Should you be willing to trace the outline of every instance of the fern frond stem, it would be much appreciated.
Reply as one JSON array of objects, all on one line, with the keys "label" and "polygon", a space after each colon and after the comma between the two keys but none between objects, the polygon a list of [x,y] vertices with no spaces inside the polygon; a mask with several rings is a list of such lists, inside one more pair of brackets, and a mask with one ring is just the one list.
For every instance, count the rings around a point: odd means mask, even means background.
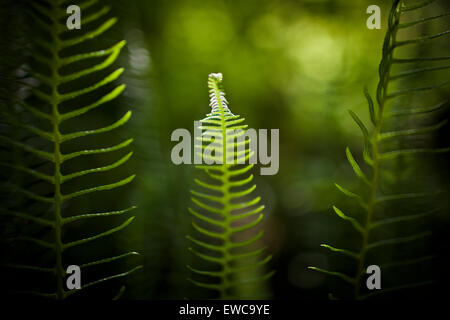
[{"label": "fern frond stem", "polygon": [[[254,258],[266,248],[249,252],[241,253],[240,249],[253,244],[263,235],[262,231],[255,236],[243,241],[238,241],[233,238],[236,233],[241,232],[253,227],[261,221],[262,214],[256,219],[244,225],[233,226],[234,222],[243,218],[255,215],[264,209],[264,205],[254,209],[249,209],[258,203],[261,198],[257,197],[250,201],[236,203],[235,199],[244,197],[253,191],[255,186],[248,187],[241,191],[233,191],[233,188],[244,186],[253,179],[253,175],[236,180],[236,176],[244,174],[252,168],[251,164],[239,169],[234,168],[237,164],[234,157],[230,160],[228,153],[238,145],[230,137],[230,128],[242,127],[238,126],[231,127],[230,123],[238,124],[244,120],[236,122],[239,116],[233,115],[229,109],[222,86],[222,74],[215,73],[209,75],[208,82],[211,112],[202,122],[216,125],[214,126],[200,126],[202,130],[214,130],[215,134],[215,148],[219,148],[213,160],[221,164],[196,166],[196,168],[204,170],[209,177],[217,181],[214,185],[197,179],[194,180],[200,186],[216,193],[221,192],[220,196],[203,193],[192,190],[191,192],[195,197],[190,198],[195,204],[208,212],[220,215],[220,219],[203,215],[189,208],[191,214],[209,224],[221,228],[221,232],[208,230],[200,227],[194,222],[192,224],[195,230],[209,237],[220,239],[221,245],[211,244],[188,237],[192,241],[201,247],[220,253],[220,257],[207,255],[190,248],[193,253],[204,260],[220,265],[220,270],[210,271],[204,271],[187,267],[195,273],[214,277],[221,281],[217,283],[206,283],[192,279],[187,279],[198,286],[216,291],[219,295],[218,299],[232,299],[239,295],[239,284],[246,281],[236,281],[235,275],[243,269],[261,266],[270,260],[270,256],[258,262],[242,266],[240,260]],[[216,202],[216,206],[211,206],[195,198],[197,197]],[[197,148],[201,148],[205,142],[213,142],[204,134],[199,140],[203,144]],[[268,275],[251,280],[265,280]],[[236,210],[242,210],[246,211],[237,214]],[[244,158],[249,156],[249,152],[245,152]],[[205,160],[205,154],[200,154]]]},{"label": "fern frond stem", "polygon": [[[231,230],[231,220],[230,197],[228,186],[230,182],[229,177],[228,167],[229,166],[225,165],[225,169],[222,176],[224,188],[223,192],[225,205],[224,210],[225,216],[225,220],[224,227],[225,225],[224,254],[224,261],[222,278],[223,288],[220,292],[220,299],[225,299],[229,298],[227,290],[230,285],[228,278],[232,271],[229,268],[229,263],[231,259],[231,256],[228,249],[232,247],[232,243],[230,238]],[[220,111],[223,111],[222,107]],[[224,120],[224,117],[221,118]]]},{"label": "fern frond stem", "polygon": [[398,5],[402,6],[404,0],[397,0],[392,9],[389,24],[393,29],[387,33],[383,49],[383,56],[380,65],[381,70],[380,75],[380,81],[378,85],[378,90],[381,90],[381,97],[378,92],[378,96],[382,99],[378,99],[379,108],[378,115],[371,134],[372,146],[372,157],[373,161],[372,168],[372,176],[370,180],[370,193],[368,202],[366,219],[362,225],[362,245],[358,256],[359,258],[357,268],[354,295],[354,299],[360,299],[361,295],[361,281],[364,274],[364,268],[366,260],[366,255],[369,244],[369,239],[374,212],[377,201],[377,189],[380,172],[380,163],[379,142],[376,138],[381,132],[384,111],[388,100],[388,89],[394,50],[390,50],[395,41],[398,30],[399,16],[401,12]]},{"label": "fern frond stem", "polygon": [[[379,173],[379,169],[378,148],[377,143],[374,143],[372,150],[373,150],[373,173],[372,178],[370,182],[370,194],[367,213],[365,221],[362,225],[362,243],[360,251],[358,257],[359,257],[357,270],[356,274],[355,289],[355,298],[358,299],[360,295],[360,284],[364,271],[365,257],[368,245],[370,232],[370,226],[372,222],[372,219],[375,208],[376,196],[376,192],[378,181]],[[375,131],[379,131],[376,128]]]},{"label": "fern frond stem", "polygon": [[[61,135],[59,126],[60,122],[60,116],[58,107],[59,103],[59,97],[58,86],[60,82],[60,79],[58,71],[60,62],[59,59],[59,53],[61,42],[58,33],[58,18],[52,18],[53,25],[51,29],[51,34],[54,45],[52,49],[51,70],[52,74],[51,79],[51,103],[54,144],[54,198],[55,240],[56,262],[55,266],[56,280],[56,299],[65,299],[65,294],[63,286],[64,271],[62,261],[63,244],[62,241],[62,220],[61,209],[63,200],[61,190],[61,157],[60,144]],[[52,11],[53,17],[58,17],[59,11],[58,1],[54,1]]]}]

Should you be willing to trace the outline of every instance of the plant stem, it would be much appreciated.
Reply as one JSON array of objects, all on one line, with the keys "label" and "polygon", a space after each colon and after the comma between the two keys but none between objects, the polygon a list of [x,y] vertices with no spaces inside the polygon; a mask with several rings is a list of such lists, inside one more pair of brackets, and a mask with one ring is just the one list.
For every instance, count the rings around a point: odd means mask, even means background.
[{"label": "plant stem", "polygon": [[[56,277],[56,295],[57,299],[65,299],[65,292],[63,286],[63,280],[65,273],[62,262],[62,254],[63,250],[62,237],[62,223],[61,206],[63,201],[61,191],[61,163],[60,140],[61,136],[59,127],[60,121],[60,116],[58,108],[59,100],[59,95],[58,88],[60,81],[58,70],[59,66],[59,60],[60,40],[58,34],[59,28],[57,18],[54,18],[51,33],[54,44],[52,51],[52,61],[51,66],[52,74],[51,99],[52,117],[54,144],[54,201],[55,207],[54,212],[55,226],[55,245],[56,263],[55,267]],[[56,2],[53,6],[53,16],[58,18],[59,9]]]},{"label": "plant stem", "polygon": [[230,184],[229,177],[228,167],[225,163],[225,169],[222,176],[223,182],[224,205],[225,223],[225,228],[224,251],[224,260],[222,282],[224,287],[221,293],[221,299],[230,299],[231,297],[227,291],[229,286],[229,282],[228,278],[231,273],[229,268],[230,256],[228,251],[231,245],[230,233],[231,229],[230,225],[231,221],[230,198],[228,186]]},{"label": "plant stem", "polygon": [[[375,209],[376,193],[378,181],[379,171],[378,144],[374,142],[373,147],[373,172],[370,189],[370,195],[368,207],[366,220],[363,226],[363,237],[361,249],[359,253],[359,258],[356,276],[355,287],[355,299],[359,299],[360,297],[361,282],[364,270],[365,259],[366,257],[367,246],[370,234],[370,228],[373,215]],[[375,128],[373,132],[378,134],[378,128]]]}]

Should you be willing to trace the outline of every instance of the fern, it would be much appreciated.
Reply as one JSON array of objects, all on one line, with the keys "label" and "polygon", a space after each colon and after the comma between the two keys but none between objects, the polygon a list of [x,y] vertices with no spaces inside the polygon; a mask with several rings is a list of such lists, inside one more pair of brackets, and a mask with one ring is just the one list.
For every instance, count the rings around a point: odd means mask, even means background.
[{"label": "fern", "polygon": [[[394,0],[389,16],[388,27],[384,42],[379,70],[379,81],[376,94],[376,104],[367,90],[364,91],[367,99],[372,127],[370,131],[355,113],[350,111],[351,116],[363,133],[365,144],[363,158],[370,170],[370,174],[365,173],[356,160],[348,147],[346,151],[347,158],[354,172],[366,189],[368,195],[359,195],[337,184],[338,190],[358,203],[364,214],[356,218],[334,206],[333,209],[339,218],[346,220],[361,237],[362,241],[357,251],[347,250],[325,244],[321,246],[334,252],[348,257],[356,262],[356,273],[352,276],[342,272],[332,271],[316,267],[309,267],[310,269],[340,278],[354,287],[353,299],[363,299],[382,293],[431,284],[430,280],[402,284],[367,293],[361,291],[365,284],[363,280],[370,254],[380,255],[380,250],[400,244],[410,244],[423,240],[430,235],[430,231],[416,232],[409,235],[373,240],[374,232],[402,223],[415,222],[435,212],[436,210],[403,214],[392,216],[393,203],[404,200],[409,201],[438,195],[438,192],[410,192],[386,194],[386,181],[382,181],[382,172],[389,171],[389,166],[393,160],[402,160],[411,155],[437,154],[450,151],[450,148],[432,148],[410,146],[414,142],[406,138],[435,132],[444,125],[447,121],[427,126],[403,128],[399,130],[385,130],[386,120],[393,117],[407,117],[411,119],[424,114],[431,114],[444,106],[445,102],[427,107],[413,107],[394,108],[393,103],[400,99],[414,95],[413,102],[420,101],[419,96],[441,87],[447,83],[404,89],[388,90],[396,81],[403,80],[405,84],[412,77],[450,68],[445,63],[450,57],[397,57],[399,48],[427,42],[450,34],[450,30],[407,40],[398,40],[398,33],[402,30],[440,19],[449,15],[444,14],[402,23],[402,17],[409,12],[416,11],[432,4],[435,0],[426,0],[407,6],[403,0]],[[382,270],[392,267],[408,267],[430,260],[432,255],[398,261],[393,261],[382,265]],[[418,68],[410,68],[395,75],[394,66],[419,64]],[[388,217],[380,218],[380,210],[384,204],[389,204],[391,209]],[[441,65],[427,66],[423,64],[436,62]],[[414,210],[410,204],[408,210]]]},{"label": "fern", "polygon": [[[54,255],[54,265],[49,267],[8,263],[7,267],[23,270],[30,270],[53,275],[55,280],[55,292],[26,291],[27,293],[50,298],[63,299],[78,291],[109,280],[125,276],[140,268],[141,266],[82,285],[81,289],[66,291],[64,282],[65,266],[64,253],[71,248],[105,237],[121,230],[131,223],[135,217],[128,218],[120,225],[100,233],[74,241],[63,242],[64,227],[76,221],[126,214],[135,208],[134,206],[123,210],[83,214],[68,216],[64,214],[65,208],[76,198],[106,190],[112,190],[130,183],[134,179],[134,174],[116,182],[65,193],[62,188],[75,179],[97,173],[110,171],[126,162],[132,156],[131,152],[114,162],[101,167],[72,172],[64,172],[62,165],[67,163],[71,165],[82,156],[103,154],[122,149],[130,145],[132,138],[112,146],[89,149],[79,146],[80,151],[64,153],[60,150],[64,144],[82,137],[89,137],[115,129],[125,124],[131,116],[130,110],[120,120],[108,126],[91,130],[71,132],[63,132],[61,126],[116,98],[125,89],[124,85],[118,86],[98,100],[70,111],[63,112],[61,106],[76,99],[115,81],[123,72],[122,68],[115,70],[106,77],[92,85],[79,89],[61,90],[61,86],[73,88],[84,84],[86,76],[105,69],[115,61],[125,42],[120,42],[106,50],[68,55],[60,53],[71,51],[76,45],[85,47],[87,40],[95,39],[113,26],[118,19],[112,17],[93,29],[73,37],[65,25],[66,7],[74,2],[64,0],[30,1],[30,14],[38,30],[46,35],[35,42],[39,49],[32,49],[36,67],[30,70],[35,79],[39,81],[39,85],[32,88],[34,102],[19,101],[23,111],[34,118],[27,122],[15,117],[10,117],[10,122],[16,127],[26,132],[29,138],[20,140],[1,134],[0,140],[40,160],[39,164],[34,167],[13,163],[1,162],[2,166],[21,172],[35,180],[33,184],[44,182],[51,185],[51,195],[42,194],[26,186],[16,185],[10,186],[15,192],[35,202],[47,205],[39,212],[33,212],[30,204],[28,211],[20,211],[16,208],[2,209],[2,214],[21,219],[52,230],[51,240],[41,238],[35,235],[22,235],[9,240],[15,242],[27,242],[42,248],[52,250]],[[110,10],[107,5],[93,13],[83,17],[82,28],[87,28],[106,14]],[[83,269],[103,264],[137,254],[131,251],[117,256],[100,259],[79,265]],[[34,143],[29,137],[35,137],[52,145],[52,151],[48,151],[38,143]],[[97,4],[97,0],[87,0],[79,4],[82,11]],[[86,68],[68,73],[71,67],[81,62]],[[103,62],[96,64],[89,63],[94,58],[104,58]],[[52,173],[47,173],[44,168],[49,162],[53,168]],[[53,212],[51,218],[45,214],[49,211]],[[122,288],[117,297],[124,293]]]},{"label": "fern", "polygon": [[[239,165],[248,161],[253,154],[249,147],[249,139],[236,143],[236,137],[244,134],[247,126],[242,124],[245,120],[239,116],[231,113],[222,86],[222,74],[210,74],[208,81],[211,111],[201,122],[199,129],[204,131],[200,140],[201,144],[196,145],[196,149],[205,150],[212,147],[217,151],[213,154],[199,153],[206,162],[210,161],[216,164],[196,166],[207,174],[211,182],[195,179],[195,183],[207,192],[192,191],[192,200],[198,209],[189,208],[189,211],[196,220],[192,224],[198,235],[186,237],[196,246],[190,249],[194,254],[204,261],[216,265],[214,270],[201,270],[188,266],[191,271],[198,276],[204,276],[217,280],[213,282],[190,279],[197,286],[217,291],[222,299],[244,297],[236,289],[246,284],[256,283],[267,279],[272,276],[273,272],[248,278],[242,281],[242,275],[264,266],[271,259],[270,255],[263,258],[265,248],[252,248],[263,235],[263,230],[243,240],[242,236],[248,230],[258,225],[263,219],[263,205],[259,205],[260,197],[245,198],[255,190],[256,185],[249,186],[254,176],[247,173],[252,169],[253,164]],[[245,148],[239,152],[233,152],[238,147],[238,143],[244,144]]]}]

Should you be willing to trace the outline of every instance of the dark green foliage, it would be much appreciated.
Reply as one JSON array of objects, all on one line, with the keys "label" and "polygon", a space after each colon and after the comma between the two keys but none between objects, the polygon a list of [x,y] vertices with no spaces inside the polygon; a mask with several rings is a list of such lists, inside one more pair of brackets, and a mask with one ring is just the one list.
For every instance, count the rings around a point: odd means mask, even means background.
[{"label": "dark green foliage", "polygon": [[[261,292],[251,292],[249,296],[244,296],[240,290],[243,286],[268,279],[274,272],[263,275],[258,275],[258,269],[270,261],[271,256],[263,256],[265,248],[254,247],[263,234],[263,229],[250,236],[247,231],[258,225],[263,219],[263,205],[259,205],[261,197],[248,197],[255,189],[257,185],[249,185],[253,179],[253,175],[247,173],[252,169],[253,164],[244,165],[254,153],[249,147],[250,139],[239,142],[236,138],[243,135],[247,126],[242,124],[245,119],[231,113],[222,86],[222,74],[210,74],[208,81],[210,99],[211,113],[201,121],[202,136],[200,143],[196,147],[201,150],[215,149],[216,151],[210,154],[199,152],[205,162],[210,161],[211,165],[202,165],[196,166],[206,173],[211,182],[195,179],[196,183],[207,192],[192,191],[192,200],[197,208],[188,210],[196,220],[192,224],[199,236],[187,236],[195,246],[189,249],[201,259],[214,265],[219,268],[211,270],[201,270],[192,267],[188,268],[198,276],[219,279],[218,283],[189,279],[198,286],[218,291],[221,299],[258,297]],[[238,148],[239,143],[243,145]]]},{"label": "dark green foliage", "polygon": [[[20,161],[1,161],[2,167],[21,174],[26,182],[6,181],[6,187],[10,189],[15,200],[12,204],[2,206],[2,217],[10,216],[9,224],[26,222],[33,225],[32,229],[22,228],[18,234],[7,240],[12,247],[26,243],[43,257],[51,256],[52,265],[23,264],[8,260],[6,267],[21,270],[33,271],[52,275],[54,292],[42,292],[33,284],[28,286],[25,293],[59,299],[63,299],[79,290],[66,291],[65,283],[66,269],[69,264],[78,264],[82,270],[115,261],[138,253],[132,251],[115,256],[84,263],[64,260],[66,251],[120,231],[131,223],[134,217],[127,218],[120,225],[86,236],[79,227],[74,240],[66,241],[65,232],[67,225],[76,225],[88,220],[128,214],[135,206],[120,210],[103,210],[97,213],[82,213],[67,216],[66,210],[79,198],[89,195],[93,197],[101,191],[112,190],[130,183],[134,179],[134,175],[106,184],[83,186],[82,178],[109,171],[122,165],[131,157],[132,151],[112,163],[92,168],[82,168],[81,157],[99,155],[122,149],[130,145],[132,139],[106,146],[88,147],[86,138],[93,139],[99,134],[109,132],[125,124],[131,116],[130,110],[119,120],[109,125],[89,130],[66,130],[62,128],[82,128],[88,112],[114,99],[125,89],[124,85],[117,86],[105,94],[99,95],[98,90],[117,80],[124,70],[120,67],[88,85],[87,78],[105,70],[114,63],[126,42],[122,41],[105,50],[86,52],[88,40],[96,39],[116,23],[117,18],[110,18],[103,22],[99,19],[109,12],[109,6],[103,6],[82,18],[82,30],[73,35],[66,27],[66,7],[74,2],[64,0],[30,1],[25,7],[38,34],[30,49],[33,60],[30,68],[26,68],[33,80],[29,88],[32,94],[28,97],[16,99],[13,104],[16,112],[11,112],[11,108],[6,108],[1,111],[12,128],[17,128],[20,133],[19,137],[9,134],[1,134],[0,141],[12,152],[19,151],[22,156]],[[108,280],[125,276],[140,268],[138,267],[89,282],[82,281],[82,289]],[[97,0],[88,0],[78,4],[83,11],[99,4]],[[89,96],[82,102],[78,98]],[[27,200],[18,201],[19,196]],[[117,297],[124,293],[122,288]]]},{"label": "dark green foliage", "polygon": [[[408,173],[417,161],[423,161],[426,154],[438,154],[450,151],[450,148],[430,148],[428,140],[416,138],[435,132],[446,124],[447,120],[424,125],[416,119],[425,114],[432,114],[444,106],[446,102],[438,102],[432,106],[421,105],[430,101],[429,92],[436,91],[449,82],[427,84],[424,74],[449,69],[447,62],[450,58],[432,56],[409,57],[401,48],[413,45],[425,44],[434,39],[438,39],[450,34],[450,30],[441,31],[437,33],[399,41],[399,32],[426,23],[432,23],[449,15],[441,14],[426,18],[402,22],[409,12],[419,12],[436,1],[427,1],[406,5],[404,0],[394,0],[389,14],[388,25],[379,68],[379,81],[375,99],[376,104],[367,90],[364,91],[368,102],[372,128],[370,131],[356,114],[350,111],[351,116],[362,131],[364,138],[364,147],[363,158],[368,170],[363,170],[348,147],[346,151],[347,159],[364,188],[360,195],[336,184],[336,187],[344,194],[357,202],[363,214],[354,217],[340,208],[333,207],[335,213],[344,220],[348,221],[360,236],[361,242],[352,250],[338,248],[324,244],[322,246],[334,252],[348,257],[356,263],[356,269],[353,275],[338,271],[331,271],[315,267],[311,269],[341,278],[353,287],[353,294],[338,296],[362,299],[382,293],[432,284],[432,275],[428,274],[415,276],[413,282],[405,282],[401,278],[395,279],[396,285],[383,285],[381,289],[369,293],[364,291],[366,268],[371,264],[381,265],[382,279],[388,278],[392,268],[398,268],[398,272],[406,274],[419,265],[425,263],[434,257],[428,252],[422,252],[423,256],[406,256],[401,252],[405,246],[421,248],[431,233],[425,229],[427,217],[438,211],[432,207],[434,199],[443,193],[425,191],[425,185],[421,183],[419,172],[415,173],[412,182]],[[391,252],[393,247],[400,248],[389,257],[394,261],[387,261],[384,256]],[[398,65],[408,65],[402,71],[395,71]],[[420,76],[418,85],[411,81],[416,76]],[[405,35],[411,38],[411,31]],[[413,156],[419,159],[414,163]]]}]

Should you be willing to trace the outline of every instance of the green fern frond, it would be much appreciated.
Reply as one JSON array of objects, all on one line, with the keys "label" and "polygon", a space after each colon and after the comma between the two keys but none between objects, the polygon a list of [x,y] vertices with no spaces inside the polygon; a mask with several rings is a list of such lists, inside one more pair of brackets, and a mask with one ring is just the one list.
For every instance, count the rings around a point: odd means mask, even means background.
[{"label": "green fern frond", "polygon": [[[259,225],[263,218],[264,205],[260,204],[261,197],[250,196],[257,186],[250,184],[254,176],[248,173],[254,164],[246,164],[252,155],[249,145],[249,138],[241,142],[240,150],[236,137],[244,135],[247,125],[241,124],[246,120],[231,113],[222,86],[222,74],[209,74],[208,82],[210,97],[211,113],[201,121],[202,137],[197,146],[197,155],[201,157],[206,161],[211,161],[211,165],[200,165],[196,167],[205,172],[210,181],[195,179],[195,183],[205,191],[191,191],[192,201],[198,208],[188,208],[195,220],[192,224],[198,235],[186,237],[195,245],[189,250],[200,259],[215,265],[215,270],[201,270],[188,266],[193,274],[210,277],[217,282],[205,282],[201,280],[188,279],[193,283],[200,287],[218,291],[221,299],[242,297],[237,289],[245,283],[256,283],[268,279],[274,272],[243,279],[243,274],[250,271],[259,270],[270,261],[271,257],[265,254],[265,248],[258,248],[257,243],[264,233],[261,229],[258,233],[247,232]],[[215,151],[213,156],[202,151],[212,147]]]},{"label": "green fern frond", "polygon": [[[447,123],[447,119],[433,125],[386,130],[385,121],[392,117],[416,116],[435,113],[447,104],[441,102],[432,106],[403,107],[395,109],[393,104],[401,105],[405,103],[400,99],[408,95],[414,95],[416,101],[420,101],[420,95],[442,87],[448,83],[433,84],[404,89],[400,86],[407,84],[410,77],[448,69],[450,66],[443,64],[449,57],[398,57],[398,48],[423,43],[450,35],[450,30],[406,40],[398,40],[398,32],[420,24],[432,22],[449,15],[444,14],[402,23],[402,17],[409,12],[425,8],[436,0],[428,0],[407,6],[404,0],[394,0],[389,14],[388,27],[383,46],[381,62],[379,66],[379,79],[375,102],[367,89],[363,90],[368,103],[372,127],[370,131],[363,122],[354,112],[350,111],[351,116],[362,132],[364,139],[364,148],[363,157],[369,169],[367,174],[355,159],[349,148],[346,149],[347,158],[356,176],[363,182],[365,189],[362,196],[336,184],[339,191],[359,204],[362,209],[362,215],[354,217],[333,206],[334,211],[338,217],[346,221],[362,238],[358,251],[337,248],[327,245],[321,245],[335,253],[353,258],[356,263],[356,273],[351,275],[315,267],[309,269],[343,279],[354,288],[353,299],[364,299],[382,293],[432,284],[430,280],[384,288],[368,295],[362,292],[365,284],[363,280],[370,255],[377,254],[376,250],[384,249],[388,246],[415,242],[430,236],[430,232],[426,231],[379,240],[372,239],[373,231],[391,226],[397,223],[405,223],[421,219],[437,211],[431,210],[406,214],[402,213],[381,218],[378,213],[382,204],[405,200],[411,200],[437,196],[440,192],[410,192],[394,194],[388,194],[379,186],[382,182],[382,170],[391,162],[401,157],[437,154],[450,151],[450,148],[435,148],[408,146],[412,142],[404,138],[435,132]],[[401,263],[397,261],[380,263],[383,268],[391,266],[405,266],[430,260],[416,257],[411,259],[409,263]],[[394,65],[413,65],[417,63],[421,65],[394,74]],[[424,66],[425,63],[436,63],[432,66]],[[395,84],[398,89],[391,89]],[[396,83],[402,79],[402,84]],[[416,122],[410,121],[410,126]],[[414,207],[407,210],[414,211]]]},{"label": "green fern frond", "polygon": [[[9,241],[25,241],[52,250],[55,257],[54,266],[47,268],[9,263],[7,267],[54,273],[55,280],[55,293],[33,293],[61,300],[80,290],[67,291],[64,284],[65,270],[64,253],[71,248],[108,236],[125,228],[133,221],[134,217],[130,217],[117,227],[80,239],[68,242],[63,242],[64,226],[69,223],[84,219],[108,217],[126,214],[136,207],[131,207],[124,210],[82,214],[74,216],[64,216],[64,210],[72,199],[101,191],[112,190],[128,184],[134,179],[134,175],[109,184],[92,186],[77,191],[65,192],[63,188],[69,181],[95,173],[107,172],[116,168],[127,162],[131,156],[131,152],[110,164],[100,167],[71,172],[62,169],[62,164],[69,161],[69,166],[78,157],[112,152],[126,147],[131,143],[132,139],[110,146],[103,146],[96,149],[89,149],[78,144],[79,151],[64,154],[61,150],[65,143],[82,137],[89,137],[114,130],[124,125],[131,118],[131,111],[126,112],[122,118],[107,126],[90,130],[70,132],[62,132],[62,124],[71,121],[76,121],[81,116],[116,98],[125,89],[124,85],[117,86],[98,100],[69,111],[63,111],[62,104],[95,91],[117,80],[124,70],[121,68],[117,69],[101,80],[81,89],[61,89],[63,88],[78,88],[85,83],[85,77],[106,69],[114,63],[126,42],[122,41],[105,50],[67,55],[76,46],[84,48],[89,40],[94,40],[113,26],[116,22],[117,18],[110,18],[92,30],[76,32],[74,37],[65,25],[67,5],[74,3],[64,0],[44,0],[29,2],[31,9],[29,13],[36,25],[44,36],[37,39],[36,44],[39,48],[33,56],[36,67],[29,71],[40,84],[31,89],[35,97],[31,102],[21,101],[24,110],[34,117],[30,123],[26,123],[22,119],[10,117],[11,124],[52,145],[52,151],[45,150],[39,146],[4,135],[0,136],[3,142],[52,164],[53,174],[40,171],[41,165],[36,168],[31,168],[25,165],[12,163],[0,163],[3,167],[18,171],[37,181],[44,181],[50,184],[52,189],[51,195],[38,193],[20,185],[10,186],[15,190],[31,200],[51,204],[52,217],[42,216],[31,211],[8,209],[4,209],[2,214],[28,220],[41,226],[51,228],[53,233],[52,240],[44,240],[32,235],[15,237]],[[82,19],[82,27],[89,29],[92,23],[100,23],[109,10],[109,6],[104,6]],[[107,263],[137,254],[129,252],[118,256],[97,260],[80,265],[82,269],[95,265]],[[113,279],[127,275],[142,267],[138,266],[130,270],[85,284],[82,289]],[[102,62],[84,67],[82,70],[69,72],[77,62],[89,63],[92,58],[104,58]],[[79,4],[82,10],[99,5],[98,0],[88,0]]]}]

